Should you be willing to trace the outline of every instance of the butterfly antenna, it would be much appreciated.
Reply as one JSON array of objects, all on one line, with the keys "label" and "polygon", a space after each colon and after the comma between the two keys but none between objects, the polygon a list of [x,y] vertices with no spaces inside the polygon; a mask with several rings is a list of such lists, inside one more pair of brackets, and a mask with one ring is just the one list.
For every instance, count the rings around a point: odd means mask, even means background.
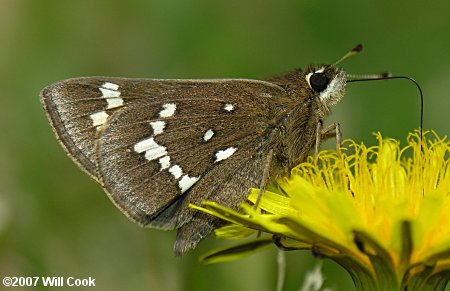
[{"label": "butterfly antenna", "polygon": [[[379,73],[381,74],[363,75],[347,75],[347,82],[373,81],[381,80],[404,79],[408,80],[414,83],[419,92],[420,96],[420,152],[423,153],[423,132],[424,100],[423,93],[421,88],[417,81],[410,77],[406,76],[393,76],[389,73]],[[424,176],[422,173],[422,186],[423,184],[422,194],[425,195],[424,180],[423,182]]]},{"label": "butterfly antenna", "polygon": [[424,100],[423,93],[421,88],[417,81],[410,77],[406,76],[393,76],[389,73],[379,73],[381,74],[363,75],[347,75],[347,83],[353,82],[370,81],[388,80],[397,79],[405,79],[410,81],[414,83],[419,92],[420,96],[420,132],[421,152],[423,148],[422,144],[423,140],[423,132]]},{"label": "butterfly antenna", "polygon": [[336,66],[343,61],[351,57],[356,55],[361,52],[363,48],[362,44],[359,44],[356,46],[332,65],[330,66],[334,67]]}]

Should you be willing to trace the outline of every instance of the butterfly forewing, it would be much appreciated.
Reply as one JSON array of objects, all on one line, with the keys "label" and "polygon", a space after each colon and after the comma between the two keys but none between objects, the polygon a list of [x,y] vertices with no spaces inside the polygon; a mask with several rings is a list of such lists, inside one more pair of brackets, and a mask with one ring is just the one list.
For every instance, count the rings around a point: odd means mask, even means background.
[{"label": "butterfly forewing", "polygon": [[[121,210],[137,223],[162,228],[172,228],[181,226],[189,217],[187,208],[178,212],[176,217],[172,215],[173,209],[184,200],[199,202],[204,199],[220,197],[223,185],[249,161],[258,158],[256,154],[261,147],[262,140],[270,131],[271,125],[267,123],[275,114],[276,108],[270,105],[269,99],[278,98],[282,91],[277,87],[256,81],[251,83],[248,90],[242,90],[241,82],[249,82],[244,80],[212,81],[175,81],[149,80],[150,83],[157,83],[157,87],[166,89],[159,92],[159,96],[148,96],[135,101],[112,115],[106,126],[102,128],[97,149],[99,166],[103,184],[112,199]],[[242,199],[230,194],[228,205],[236,207]],[[263,90],[267,94],[259,95],[254,93]],[[233,163],[231,166],[217,167],[226,163]],[[243,192],[247,192],[250,183]]]}]

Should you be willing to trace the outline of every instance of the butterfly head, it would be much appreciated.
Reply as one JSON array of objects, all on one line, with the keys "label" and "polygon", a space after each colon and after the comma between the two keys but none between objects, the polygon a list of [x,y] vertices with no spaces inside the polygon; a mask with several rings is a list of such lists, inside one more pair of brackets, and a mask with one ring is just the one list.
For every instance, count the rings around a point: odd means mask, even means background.
[{"label": "butterfly head", "polygon": [[308,66],[305,70],[305,75],[306,81],[310,89],[313,91],[320,101],[325,107],[329,107],[338,103],[345,93],[345,89],[347,81],[345,71],[337,66],[341,62],[361,52],[363,47],[360,43],[351,50],[332,65]]},{"label": "butterfly head", "polygon": [[339,102],[345,93],[346,79],[346,74],[344,70],[334,66],[326,65],[321,65],[317,66],[310,66],[305,69],[305,78],[307,83],[309,87],[323,104],[327,107],[334,105]]}]

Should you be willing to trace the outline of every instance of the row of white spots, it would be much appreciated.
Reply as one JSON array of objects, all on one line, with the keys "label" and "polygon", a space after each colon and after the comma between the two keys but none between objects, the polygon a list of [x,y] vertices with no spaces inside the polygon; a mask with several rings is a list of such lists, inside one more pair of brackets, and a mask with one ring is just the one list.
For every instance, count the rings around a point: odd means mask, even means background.
[{"label": "row of white spots", "polygon": [[[104,82],[99,89],[102,93],[102,98],[106,98],[107,104],[106,109],[110,109],[122,106],[124,101],[120,96],[119,85],[109,82]],[[98,129],[100,125],[105,124],[109,115],[104,111],[100,111],[90,115],[94,126]]]},{"label": "row of white spots", "polygon": [[[192,187],[201,177],[193,177],[183,173],[183,169],[177,164],[171,166],[171,159],[167,152],[167,148],[157,143],[153,137],[159,134],[162,134],[166,126],[166,122],[162,120],[150,122],[153,132],[153,136],[139,142],[134,145],[134,152],[141,153],[145,152],[145,157],[148,161],[152,161],[158,159],[160,166],[160,172],[167,169],[178,182],[178,186],[182,194],[183,193]],[[220,150],[215,153],[215,163],[229,158],[236,152],[237,148],[235,147],[229,147],[223,150]],[[161,111],[159,113],[160,118],[165,118],[173,116],[176,110],[176,104],[173,103],[163,104]],[[215,134],[212,129],[209,129],[204,133],[203,140],[208,142]],[[224,109],[230,112],[234,110],[234,106],[231,104],[225,104]]]},{"label": "row of white spots", "polygon": [[[141,141],[135,144],[134,148],[135,152],[140,153],[145,152],[145,156],[147,160],[151,161],[160,158],[159,161],[161,165],[161,170],[168,168],[170,165],[170,156],[167,155],[167,148],[156,143],[153,137],[163,133],[166,126],[166,122],[162,120],[155,121],[151,121],[150,126],[152,127],[153,133],[152,137]],[[176,104],[170,103],[163,105],[159,115],[162,118],[173,116],[176,110]]]},{"label": "row of white spots", "polygon": [[[171,166],[171,159],[167,152],[167,148],[159,144],[154,140],[154,136],[163,133],[166,126],[166,122],[162,120],[150,122],[153,132],[153,136],[147,139],[142,140],[134,145],[134,152],[141,153],[145,152],[145,158],[149,161],[159,159],[160,171],[166,170],[167,169],[178,182],[178,186],[182,194],[183,193],[193,186],[201,177],[192,177],[187,174],[183,174],[182,168],[178,165]],[[163,105],[159,115],[160,118],[165,118],[173,116],[176,111],[176,104],[172,103],[168,103]],[[212,135],[207,139],[211,139],[213,132],[207,135]]]},{"label": "row of white spots", "polygon": [[110,109],[122,106],[124,102],[124,101],[120,96],[121,94],[119,90],[118,92],[119,85],[113,83],[107,82],[106,82],[98,89],[102,92],[102,96],[104,99],[105,97],[108,104],[107,109]]}]

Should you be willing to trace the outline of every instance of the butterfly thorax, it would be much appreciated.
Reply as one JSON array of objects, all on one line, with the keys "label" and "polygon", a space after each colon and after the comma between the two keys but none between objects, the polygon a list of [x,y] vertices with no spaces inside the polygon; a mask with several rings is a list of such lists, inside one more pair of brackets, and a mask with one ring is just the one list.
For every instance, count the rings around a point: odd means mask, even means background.
[{"label": "butterfly thorax", "polygon": [[283,109],[275,118],[276,127],[272,135],[272,140],[268,144],[274,151],[274,158],[271,169],[271,174],[276,177],[282,175],[288,174],[293,167],[306,160],[307,157],[315,144],[315,137],[317,133],[317,124],[323,121],[327,115],[331,113],[331,106],[336,104],[342,98],[345,93],[345,86],[346,82],[344,70],[324,65],[317,66],[308,66],[304,71],[298,70],[289,73],[275,78],[270,81],[283,88],[288,96],[289,103],[279,107]]}]

